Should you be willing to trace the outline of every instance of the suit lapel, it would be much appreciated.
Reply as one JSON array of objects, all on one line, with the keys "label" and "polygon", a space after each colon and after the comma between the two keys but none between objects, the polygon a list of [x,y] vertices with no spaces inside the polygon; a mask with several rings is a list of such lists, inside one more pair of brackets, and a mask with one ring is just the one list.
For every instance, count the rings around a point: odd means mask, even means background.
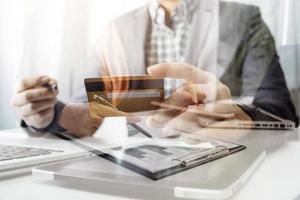
[{"label": "suit lapel", "polygon": [[132,75],[141,75],[146,73],[145,64],[145,49],[144,45],[145,43],[148,24],[148,18],[149,18],[147,10],[147,6],[144,7],[138,10],[129,18],[130,22],[128,23],[123,24],[122,35],[126,35],[126,37],[122,37],[123,39],[122,43],[126,44],[123,48],[128,48],[124,50],[127,60],[127,64],[129,68],[129,73]]},{"label": "suit lapel", "polygon": [[196,66],[198,63],[199,57],[205,43],[207,35],[208,35],[212,19],[213,13],[210,6],[206,3],[205,4],[205,0],[200,0],[198,6],[199,6],[197,10],[195,12],[191,28],[191,34],[188,47],[187,49],[186,60],[188,63]]},{"label": "suit lapel", "polygon": [[[229,31],[225,24],[228,22],[228,17],[223,16],[224,14],[220,16],[220,11],[215,9],[216,4],[220,4],[218,0],[209,0],[207,4],[207,0],[199,0],[198,8],[195,12],[195,16],[192,23],[191,30],[191,35],[188,44],[185,60],[188,63],[201,68],[205,70],[214,72],[220,78],[227,69],[235,49],[237,45],[235,41],[227,41]],[[128,70],[125,74],[138,75],[146,74],[145,57],[145,46],[144,46],[148,29],[149,21],[148,6],[146,5],[127,16],[125,20],[121,20],[122,24],[117,24],[118,33],[124,54],[125,60]],[[212,28],[217,24],[213,24],[214,17],[220,18],[220,22],[216,25],[221,28],[214,31]],[[219,66],[211,66],[216,63],[208,61],[213,60],[219,61]],[[217,37],[211,38],[212,32],[217,32]],[[212,55],[211,51],[216,53],[216,55]],[[220,8],[222,11],[222,2]],[[212,67],[216,69],[211,70]],[[213,44],[210,42],[216,42]]]},{"label": "suit lapel", "polygon": [[[226,7],[226,3],[222,2],[220,4],[220,23],[219,21],[220,26],[219,37],[218,54],[218,58],[219,66],[224,69],[223,70],[223,75],[233,60],[238,47],[240,44],[242,40],[243,35],[246,30],[247,23],[243,23],[244,19],[238,18],[233,13],[242,12],[239,10],[230,10],[236,7],[230,8]],[[238,14],[238,15],[243,16],[242,14]]]}]

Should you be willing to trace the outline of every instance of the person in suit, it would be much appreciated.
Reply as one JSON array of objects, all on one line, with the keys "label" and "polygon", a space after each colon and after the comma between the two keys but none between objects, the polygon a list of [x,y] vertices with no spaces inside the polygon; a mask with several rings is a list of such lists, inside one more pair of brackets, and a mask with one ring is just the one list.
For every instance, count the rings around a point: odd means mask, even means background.
[{"label": "person in suit", "polygon": [[[151,0],[146,5],[117,18],[107,25],[97,45],[88,70],[82,77],[139,75],[148,74],[152,76],[179,78],[185,79],[187,84],[174,92],[171,97],[178,105],[185,106],[231,99],[235,97],[252,97],[251,101],[247,103],[234,101],[230,110],[238,119],[247,120],[264,120],[268,117],[258,113],[256,108],[259,107],[280,117],[293,121],[298,125],[298,119],[286,85],[285,80],[276,51],[274,39],[262,18],[258,7],[236,3],[213,0]],[[90,118],[83,83],[79,88],[73,99],[75,103],[64,103],[55,99],[57,94],[35,86],[48,77],[38,76],[24,79],[21,89],[14,98],[13,105],[25,124],[39,129],[52,130],[66,129],[78,136],[85,136],[92,135],[101,124],[102,118],[96,119]],[[40,94],[44,94],[44,98],[40,98]]]}]

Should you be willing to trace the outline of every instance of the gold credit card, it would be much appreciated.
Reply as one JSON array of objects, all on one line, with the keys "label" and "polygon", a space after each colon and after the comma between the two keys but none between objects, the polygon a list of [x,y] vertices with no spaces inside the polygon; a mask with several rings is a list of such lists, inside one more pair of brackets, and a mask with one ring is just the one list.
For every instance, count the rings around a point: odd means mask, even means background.
[{"label": "gold credit card", "polygon": [[104,76],[106,77],[94,78],[89,78],[85,79],[85,85],[89,103],[96,102],[106,106],[113,107],[121,111],[129,113],[148,111],[154,110],[158,108],[158,106],[151,103],[152,101],[161,102],[164,100],[164,78],[156,78],[149,76],[124,76],[116,77]]}]

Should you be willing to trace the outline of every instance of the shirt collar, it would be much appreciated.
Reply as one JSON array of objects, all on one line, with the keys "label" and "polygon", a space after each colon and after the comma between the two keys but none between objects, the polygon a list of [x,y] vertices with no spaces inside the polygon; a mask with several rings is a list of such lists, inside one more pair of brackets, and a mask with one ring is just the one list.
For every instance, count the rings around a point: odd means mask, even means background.
[{"label": "shirt collar", "polygon": [[[176,7],[172,14],[172,19],[174,24],[176,24],[180,22],[185,22],[187,21],[191,23],[194,12],[195,11],[198,4],[198,0],[182,0],[180,4]],[[165,13],[164,9],[160,6],[158,0],[150,0],[148,8],[152,21],[159,24],[165,24]]]}]

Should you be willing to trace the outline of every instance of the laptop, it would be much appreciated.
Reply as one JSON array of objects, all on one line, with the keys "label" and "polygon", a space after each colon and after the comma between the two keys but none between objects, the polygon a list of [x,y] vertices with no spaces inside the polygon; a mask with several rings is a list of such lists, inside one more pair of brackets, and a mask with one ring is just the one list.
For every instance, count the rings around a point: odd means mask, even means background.
[{"label": "laptop", "polygon": [[26,173],[30,173],[32,168],[43,164],[47,164],[55,162],[78,158],[86,156],[88,152],[72,144],[67,141],[61,139],[51,133],[36,133],[32,132],[28,129],[23,129],[19,128],[21,129],[16,129],[4,131],[0,131],[0,178]]},{"label": "laptop", "polygon": [[[228,199],[240,188],[251,175],[263,160],[265,156],[265,151],[261,148],[247,144],[247,149],[219,159],[167,177],[157,180],[153,180],[134,171],[96,155],[86,158],[81,158],[74,160],[52,164],[34,168],[33,173],[34,176],[42,177],[48,180],[57,180],[62,181],[67,185],[81,189],[95,190],[97,192],[129,198],[156,199]],[[92,149],[102,150],[102,145],[106,146],[107,144],[104,140],[100,140],[98,144],[94,141],[86,140],[80,141],[78,140],[74,142]],[[104,137],[106,133],[114,134],[120,130],[116,127],[113,133],[107,126],[107,131],[105,127],[102,132],[96,133]],[[144,137],[143,133],[137,133],[133,137]],[[123,137],[115,135],[116,139]]]}]

